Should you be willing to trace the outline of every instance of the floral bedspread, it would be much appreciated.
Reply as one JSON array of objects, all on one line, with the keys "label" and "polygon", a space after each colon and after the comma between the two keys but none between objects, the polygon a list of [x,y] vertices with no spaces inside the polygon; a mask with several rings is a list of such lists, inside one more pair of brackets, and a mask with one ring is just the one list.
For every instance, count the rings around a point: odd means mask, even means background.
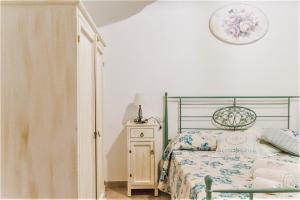
[{"label": "floral bedspread", "polygon": [[[252,180],[250,173],[250,169],[253,165],[254,159],[252,158],[241,156],[233,156],[227,157],[214,151],[199,151],[185,150],[173,148],[175,143],[171,142],[166,149],[163,158],[163,168],[161,172],[158,188],[162,191],[169,193],[173,199],[205,199],[205,188],[204,177],[209,174],[213,179],[212,189],[240,189],[251,188]],[[282,162],[299,163],[299,157],[297,157],[282,153],[275,153],[266,157]],[[300,193],[289,193],[285,194],[281,194],[254,194],[254,198],[285,198],[300,199]],[[249,194],[213,193],[213,198],[222,199],[245,199],[249,198]]]}]

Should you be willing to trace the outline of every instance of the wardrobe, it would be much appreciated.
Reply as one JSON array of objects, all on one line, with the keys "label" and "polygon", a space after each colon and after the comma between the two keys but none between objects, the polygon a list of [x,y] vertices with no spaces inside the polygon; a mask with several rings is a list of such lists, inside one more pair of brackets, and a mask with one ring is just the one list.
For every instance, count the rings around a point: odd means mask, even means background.
[{"label": "wardrobe", "polygon": [[102,130],[102,104],[103,50],[105,45],[92,19],[80,1],[69,0],[51,1],[21,1],[1,1],[1,115],[1,198],[102,198],[104,193],[102,140],[104,136]]}]

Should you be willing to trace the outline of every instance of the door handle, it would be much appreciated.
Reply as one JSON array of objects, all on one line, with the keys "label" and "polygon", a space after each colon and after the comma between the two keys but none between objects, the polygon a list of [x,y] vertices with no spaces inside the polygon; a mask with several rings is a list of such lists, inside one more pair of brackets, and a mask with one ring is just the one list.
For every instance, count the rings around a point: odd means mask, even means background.
[{"label": "door handle", "polygon": [[97,134],[100,138],[101,136],[100,131],[97,131]]}]

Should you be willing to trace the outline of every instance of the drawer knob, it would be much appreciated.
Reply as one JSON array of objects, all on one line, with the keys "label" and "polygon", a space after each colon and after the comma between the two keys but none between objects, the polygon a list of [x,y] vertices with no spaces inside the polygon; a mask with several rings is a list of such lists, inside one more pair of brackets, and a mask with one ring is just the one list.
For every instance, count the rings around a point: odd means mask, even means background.
[{"label": "drawer knob", "polygon": [[152,150],[151,149],[150,154],[154,154],[154,150]]},{"label": "drawer knob", "polygon": [[140,137],[144,137],[144,133],[142,133],[144,132],[140,133]]}]

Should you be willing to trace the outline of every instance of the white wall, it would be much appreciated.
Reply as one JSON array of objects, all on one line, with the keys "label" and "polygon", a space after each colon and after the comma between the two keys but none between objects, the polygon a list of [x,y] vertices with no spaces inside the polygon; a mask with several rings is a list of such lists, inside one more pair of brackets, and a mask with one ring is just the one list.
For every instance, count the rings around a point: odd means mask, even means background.
[{"label": "white wall", "polygon": [[[144,93],[147,98],[145,112],[152,115],[162,118],[162,96],[166,90],[172,95],[299,95],[299,62],[298,58],[299,50],[298,44],[299,40],[298,24],[299,16],[299,8],[296,2],[250,2],[262,9],[267,14],[270,23],[269,30],[266,36],[258,42],[248,45],[237,46],[224,43],[216,39],[210,32],[208,26],[209,17],[214,10],[222,6],[224,2],[156,2],[149,5],[139,13],[125,20],[99,28],[107,44],[105,52],[104,99],[104,149],[106,160],[106,181],[126,181],[126,134],[124,130],[124,122],[136,111],[128,104],[132,103],[135,93],[140,92]],[[162,140],[162,133],[158,135]]]}]

